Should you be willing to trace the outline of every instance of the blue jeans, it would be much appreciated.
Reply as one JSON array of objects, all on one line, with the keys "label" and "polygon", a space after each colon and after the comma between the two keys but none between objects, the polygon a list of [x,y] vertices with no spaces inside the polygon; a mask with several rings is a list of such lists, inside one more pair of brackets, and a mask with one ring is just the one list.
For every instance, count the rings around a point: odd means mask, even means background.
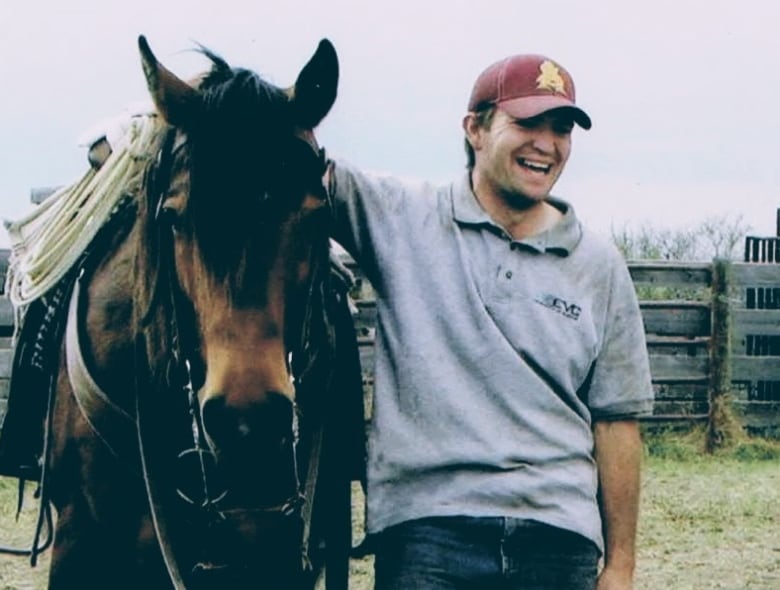
[{"label": "blue jeans", "polygon": [[591,541],[575,533],[535,522],[501,517],[455,517],[426,518],[407,522],[389,528],[375,539],[375,590],[591,590],[595,589],[600,552]]}]

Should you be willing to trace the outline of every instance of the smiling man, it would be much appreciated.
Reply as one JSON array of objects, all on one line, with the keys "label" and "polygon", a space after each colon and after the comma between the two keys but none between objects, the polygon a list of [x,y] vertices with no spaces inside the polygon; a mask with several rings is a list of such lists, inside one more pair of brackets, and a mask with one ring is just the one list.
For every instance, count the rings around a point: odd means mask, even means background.
[{"label": "smiling man", "polygon": [[637,418],[652,409],[652,392],[642,320],[627,267],[615,247],[582,226],[570,204],[550,195],[570,156],[574,126],[590,129],[591,118],[576,104],[573,79],[562,66],[543,56],[520,54],[493,64],[477,78],[463,123],[469,168],[462,179],[440,187],[373,175],[336,161],[331,179],[335,205],[335,236],[355,258],[376,290],[377,310],[373,413],[369,428],[367,526],[375,556],[377,590],[501,589],[512,590],[629,590],[633,585],[641,448]]}]

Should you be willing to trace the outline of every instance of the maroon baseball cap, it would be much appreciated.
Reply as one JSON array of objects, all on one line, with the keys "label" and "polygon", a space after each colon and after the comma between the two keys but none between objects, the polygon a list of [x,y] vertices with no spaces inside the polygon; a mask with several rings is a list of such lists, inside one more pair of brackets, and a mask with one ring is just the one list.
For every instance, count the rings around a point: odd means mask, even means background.
[{"label": "maroon baseball cap", "polygon": [[561,65],[546,57],[539,55],[515,55],[495,63],[481,73],[474,85],[468,107],[468,111],[477,111],[489,105],[495,105],[517,119],[531,118],[553,109],[565,108],[571,110],[574,121],[584,129],[591,129],[591,118],[575,104],[575,90],[574,83],[570,75]]}]

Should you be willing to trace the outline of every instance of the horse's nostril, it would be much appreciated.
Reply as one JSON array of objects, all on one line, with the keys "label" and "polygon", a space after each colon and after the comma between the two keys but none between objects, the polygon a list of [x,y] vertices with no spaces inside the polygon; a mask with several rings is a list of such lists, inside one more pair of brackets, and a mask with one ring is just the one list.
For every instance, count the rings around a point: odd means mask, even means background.
[{"label": "horse's nostril", "polygon": [[284,395],[277,392],[269,392],[250,405],[239,407],[229,405],[226,395],[214,395],[204,402],[202,413],[204,427],[217,451],[229,451],[238,447],[275,447],[284,443],[292,433],[293,417],[293,403]]},{"label": "horse's nostril", "polygon": [[[202,413],[204,427],[212,450],[216,457],[216,470],[226,492],[224,500],[226,506],[263,506],[274,505],[289,497],[292,490],[297,490],[297,477],[294,440],[294,405],[290,399],[278,392],[267,392],[262,395],[255,395],[249,405],[245,396],[240,405],[232,405],[230,398],[223,394],[213,395],[203,404]],[[262,477],[257,474],[275,474],[271,477]]]}]

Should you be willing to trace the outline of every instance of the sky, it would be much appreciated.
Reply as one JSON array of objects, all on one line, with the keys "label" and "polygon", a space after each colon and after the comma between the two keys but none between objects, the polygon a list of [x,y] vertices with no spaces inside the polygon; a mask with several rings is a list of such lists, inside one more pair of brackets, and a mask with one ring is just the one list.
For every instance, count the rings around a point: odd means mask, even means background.
[{"label": "sky", "polygon": [[[299,0],[130,0],[123,2],[76,0],[0,0],[0,219],[17,220],[31,211],[30,189],[72,183],[87,170],[86,149],[78,145],[87,133],[140,101],[149,100],[137,50],[137,36],[144,34],[161,62],[183,78],[206,68],[204,60],[191,50],[200,42],[234,65],[253,69],[278,86],[290,86],[323,37],[334,43],[340,59],[339,95],[330,114],[317,130],[318,139],[331,155],[346,158],[362,168],[443,182],[464,173],[461,123],[474,79],[489,64],[514,53],[540,53],[559,61],[574,75],[578,103],[594,119],[591,131],[574,130],[572,156],[553,193],[571,202],[584,222],[604,234],[620,228],[693,228],[707,218],[740,219],[753,235],[768,236],[776,234],[776,211],[780,205],[780,3],[775,0],[543,0],[391,0]],[[0,247],[8,243],[0,227]]]}]

